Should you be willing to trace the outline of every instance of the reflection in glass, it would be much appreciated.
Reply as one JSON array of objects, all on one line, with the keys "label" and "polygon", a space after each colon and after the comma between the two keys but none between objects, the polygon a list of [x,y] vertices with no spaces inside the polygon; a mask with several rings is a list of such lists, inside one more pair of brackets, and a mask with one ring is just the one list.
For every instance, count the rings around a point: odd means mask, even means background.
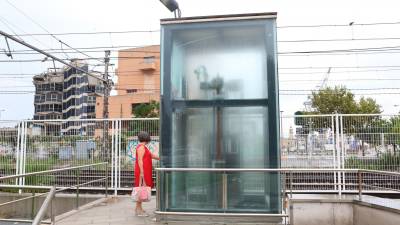
[{"label": "reflection in glass", "polygon": [[172,98],[189,100],[194,99],[214,99],[218,98],[227,99],[240,99],[263,98],[267,97],[267,88],[265,41],[265,36],[266,28],[264,24],[249,26],[243,26],[243,22],[239,22],[237,27],[230,26],[224,27],[208,27],[199,25],[196,29],[177,30],[174,35],[171,61],[172,63]]}]

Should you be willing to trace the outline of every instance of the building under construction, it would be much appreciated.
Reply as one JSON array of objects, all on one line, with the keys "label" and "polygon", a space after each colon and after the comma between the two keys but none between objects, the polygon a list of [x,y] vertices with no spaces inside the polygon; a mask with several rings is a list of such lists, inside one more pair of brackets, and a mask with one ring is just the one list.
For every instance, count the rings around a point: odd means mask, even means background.
[{"label": "building under construction", "polygon": [[[89,128],[90,124],[76,121],[82,119],[90,119],[95,118],[96,97],[103,94],[103,85],[101,80],[95,78],[73,68],[69,67],[65,67],[61,69],[52,69],[39,75],[33,76],[33,82],[35,86],[35,96],[34,103],[35,109],[34,116],[34,120],[46,120],[46,122],[36,122],[35,124],[42,128],[42,132],[47,134],[76,135],[87,134],[95,130]],[[78,60],[72,60],[72,64],[80,68],[85,71],[88,71],[88,65],[84,61]],[[63,123],[52,120],[63,119]],[[99,72],[98,77],[102,76]]]}]

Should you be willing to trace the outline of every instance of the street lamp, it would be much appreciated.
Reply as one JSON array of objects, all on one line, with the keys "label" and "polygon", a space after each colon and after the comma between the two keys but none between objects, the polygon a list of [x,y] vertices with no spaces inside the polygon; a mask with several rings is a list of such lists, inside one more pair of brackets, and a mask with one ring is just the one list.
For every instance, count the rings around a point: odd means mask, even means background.
[{"label": "street lamp", "polygon": [[160,0],[162,4],[172,12],[174,12],[175,18],[180,18],[181,16],[181,11],[178,4],[175,0]]}]

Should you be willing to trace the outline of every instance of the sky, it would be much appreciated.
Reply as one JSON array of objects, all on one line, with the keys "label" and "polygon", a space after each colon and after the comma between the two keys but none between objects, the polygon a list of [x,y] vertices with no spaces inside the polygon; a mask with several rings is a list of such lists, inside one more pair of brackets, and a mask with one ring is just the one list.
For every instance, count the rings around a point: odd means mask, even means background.
[{"label": "sky", "polygon": [[[326,86],[344,85],[355,93],[357,99],[362,96],[374,98],[381,106],[384,114],[392,114],[400,112],[400,75],[400,51],[369,52],[330,54],[286,54],[290,52],[389,47],[400,46],[400,25],[399,2],[392,0],[373,1],[365,0],[361,1],[339,0],[332,1],[310,0],[297,1],[290,0],[178,0],[183,17],[196,16],[266,12],[277,12],[279,65],[280,107],[284,115],[292,115],[295,111],[303,110],[310,90],[317,90],[327,76]],[[130,30],[151,32],[91,35],[68,35],[42,36],[19,36],[25,41],[42,49],[61,49],[59,39],[74,48],[86,48],[104,46],[137,46],[159,44],[160,19],[174,17],[158,0],[115,0],[111,1],[101,0],[0,0],[0,30],[13,34],[64,33],[125,31]],[[2,51],[7,48],[4,38],[0,38],[0,104],[1,120],[28,119],[33,117],[33,94],[5,94],[6,91],[33,91],[32,76],[45,71],[52,66],[52,62],[12,62]],[[63,58],[86,57],[63,45],[65,54],[59,51],[53,55]],[[31,54],[13,54],[15,60],[45,59],[42,55]],[[28,49],[9,40],[11,51]],[[93,66],[101,62],[94,60],[90,60],[93,69],[103,71],[102,66]],[[89,52],[90,57],[103,57],[105,52]],[[340,26],[305,27],[311,25],[346,25]],[[113,59],[112,71],[118,66],[117,61]],[[336,41],[309,41],[333,39]],[[331,66],[330,75],[326,74]],[[378,23],[378,25],[360,25]],[[116,52],[112,52],[112,56],[116,57]]]}]

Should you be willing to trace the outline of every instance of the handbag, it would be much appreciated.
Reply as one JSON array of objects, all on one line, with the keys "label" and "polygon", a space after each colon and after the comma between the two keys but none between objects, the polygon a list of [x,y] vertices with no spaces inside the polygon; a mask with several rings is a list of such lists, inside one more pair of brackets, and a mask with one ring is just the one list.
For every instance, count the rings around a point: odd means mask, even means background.
[{"label": "handbag", "polygon": [[138,187],[133,187],[132,191],[131,196],[132,201],[137,202],[149,202],[151,199],[151,187],[143,186],[144,182],[142,179],[141,185]]}]

